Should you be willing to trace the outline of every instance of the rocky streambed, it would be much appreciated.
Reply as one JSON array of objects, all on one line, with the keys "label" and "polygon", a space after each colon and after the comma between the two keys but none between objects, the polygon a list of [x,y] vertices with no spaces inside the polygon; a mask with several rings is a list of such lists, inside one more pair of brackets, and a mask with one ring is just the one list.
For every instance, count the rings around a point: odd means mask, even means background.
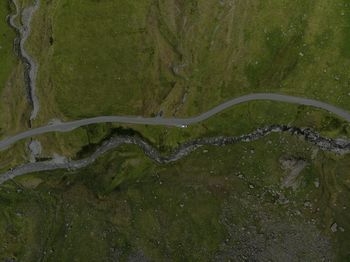
[{"label": "rocky streambed", "polygon": [[48,161],[29,163],[19,166],[7,172],[0,176],[0,184],[1,184],[15,177],[30,173],[62,169],[74,170],[86,167],[96,161],[102,155],[106,152],[125,144],[133,144],[139,146],[148,157],[159,164],[165,164],[177,161],[199,148],[206,145],[215,146],[223,146],[243,142],[250,142],[264,137],[272,133],[288,133],[302,138],[314,145],[325,151],[329,151],[338,154],[345,154],[350,152],[350,141],[341,139],[334,139],[323,137],[316,132],[308,128],[300,128],[281,125],[273,125],[264,128],[260,128],[249,134],[238,136],[224,136],[201,138],[192,140],[182,144],[170,154],[166,156],[162,155],[158,150],[144,139],[138,136],[121,135],[117,135],[102,143],[95,152],[88,157],[78,160],[69,160],[65,158],[55,158]]},{"label": "rocky streambed", "polygon": [[[14,42],[14,49],[16,54],[20,59],[24,65],[24,72],[25,86],[27,91],[28,97],[29,102],[32,107],[30,118],[30,122],[35,119],[39,111],[39,101],[36,95],[36,81],[38,69],[38,66],[34,59],[28,53],[25,47],[26,42],[30,36],[31,30],[31,22],[34,14],[38,9],[40,4],[40,0],[35,0],[35,5],[24,8],[21,12],[21,9],[17,1],[18,0],[11,0],[16,9],[16,13],[10,16],[8,20],[9,25],[17,32],[17,36]],[[15,20],[20,16],[20,22]]]}]

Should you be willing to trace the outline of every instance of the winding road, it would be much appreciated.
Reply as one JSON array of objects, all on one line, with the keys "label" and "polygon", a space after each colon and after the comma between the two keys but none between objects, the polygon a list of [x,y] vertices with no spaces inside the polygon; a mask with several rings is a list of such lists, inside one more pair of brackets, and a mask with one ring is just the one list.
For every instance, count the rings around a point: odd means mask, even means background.
[{"label": "winding road", "polygon": [[286,95],[271,93],[254,93],[256,94],[251,94],[232,99],[217,106],[208,111],[196,116],[187,118],[168,118],[156,117],[150,118],[135,116],[103,116],[78,120],[69,122],[58,122],[37,128],[34,128],[10,137],[0,141],[0,150],[4,149],[18,141],[27,138],[51,132],[67,132],[86,125],[101,123],[109,123],[114,122],[118,123],[133,124],[153,125],[170,126],[185,127],[189,125],[198,123],[207,119],[227,109],[236,105],[252,101],[258,101],[262,100],[283,102],[311,106],[316,108],[323,109],[334,114],[350,123],[350,113],[342,109],[330,104],[316,100]]}]

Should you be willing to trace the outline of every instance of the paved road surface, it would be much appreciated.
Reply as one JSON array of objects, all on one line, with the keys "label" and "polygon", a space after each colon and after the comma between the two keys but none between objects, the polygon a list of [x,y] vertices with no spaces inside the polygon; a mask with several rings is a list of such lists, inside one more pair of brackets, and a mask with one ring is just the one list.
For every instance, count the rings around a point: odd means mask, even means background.
[{"label": "paved road surface", "polygon": [[245,95],[225,102],[212,109],[197,116],[186,118],[163,118],[159,117],[149,118],[134,116],[103,116],[67,122],[57,122],[41,127],[29,130],[0,141],[0,150],[5,148],[20,140],[46,133],[53,132],[67,132],[82,126],[99,123],[105,123],[114,122],[132,124],[159,125],[168,126],[186,127],[188,125],[194,124],[205,120],[222,111],[235,105],[251,101],[267,100],[272,101],[284,102],[310,106],[326,110],[340,117],[349,122],[350,122],[350,113],[340,108],[320,101],[298,97],[271,93],[254,93],[256,94]]}]

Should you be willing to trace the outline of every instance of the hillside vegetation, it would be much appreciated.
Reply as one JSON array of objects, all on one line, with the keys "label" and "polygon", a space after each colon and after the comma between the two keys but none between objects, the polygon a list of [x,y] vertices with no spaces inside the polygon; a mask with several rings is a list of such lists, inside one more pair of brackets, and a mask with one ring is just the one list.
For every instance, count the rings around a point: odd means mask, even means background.
[{"label": "hillside vegetation", "polygon": [[350,59],[350,7],[346,0],[329,1],[325,0],[312,1],[262,0],[237,1],[227,0],[193,0],[189,1],[177,0],[114,1],[110,0],[98,1],[91,0],[81,1],[62,0],[58,1],[43,1],[40,11],[34,21],[34,31],[29,45],[41,65],[38,91],[43,101],[47,101],[41,116],[45,121],[58,115],[70,119],[99,115],[124,114],[153,115],[163,110],[165,114],[182,116],[197,114],[233,97],[254,92],[276,92],[315,98],[350,109],[349,73]]},{"label": "hillside vegetation", "polygon": [[92,166],[80,171],[61,171],[30,175],[9,182],[0,189],[0,236],[3,240],[0,250],[0,260],[29,261],[163,261],[169,259],[173,261],[240,261],[248,259],[267,261],[288,261],[292,260],[315,261],[345,261],[350,258],[349,218],[349,156],[339,157],[319,151],[289,135],[272,135],[260,141],[218,148],[204,147],[175,164],[159,166],[146,158],[140,150],[132,146],[124,146],[106,155]]}]

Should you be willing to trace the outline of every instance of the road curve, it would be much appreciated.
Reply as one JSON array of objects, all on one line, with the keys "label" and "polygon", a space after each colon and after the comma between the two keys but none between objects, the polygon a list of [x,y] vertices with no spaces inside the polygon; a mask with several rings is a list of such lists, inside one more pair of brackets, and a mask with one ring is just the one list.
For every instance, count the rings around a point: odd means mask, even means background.
[{"label": "road curve", "polygon": [[333,105],[323,102],[315,100],[293,96],[270,93],[255,93],[253,94],[245,95],[225,102],[213,108],[212,109],[197,116],[186,118],[167,118],[157,117],[151,118],[135,116],[103,116],[78,120],[69,122],[58,122],[41,127],[28,130],[0,141],[0,150],[4,149],[18,141],[27,138],[50,132],[67,132],[82,126],[99,123],[109,123],[113,122],[131,124],[158,125],[183,127],[203,121],[222,111],[235,105],[251,101],[259,101],[263,100],[268,101],[276,101],[310,106],[328,111],[342,118],[350,123],[350,113]]}]

